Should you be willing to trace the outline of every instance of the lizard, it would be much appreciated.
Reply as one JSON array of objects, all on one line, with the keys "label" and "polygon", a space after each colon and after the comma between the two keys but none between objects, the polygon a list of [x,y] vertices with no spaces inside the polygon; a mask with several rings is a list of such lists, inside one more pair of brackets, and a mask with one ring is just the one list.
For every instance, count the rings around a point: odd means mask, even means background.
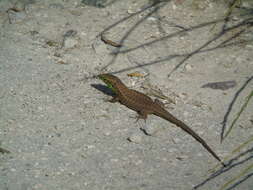
[{"label": "lizard", "polygon": [[131,89],[128,88],[119,78],[111,74],[99,74],[98,77],[101,80],[106,84],[108,88],[112,90],[115,95],[111,100],[108,100],[113,103],[118,102],[135,111],[139,114],[138,115],[137,119],[142,119],[146,120],[148,115],[151,114],[155,115],[168,121],[174,124],[179,127],[184,131],[189,134],[196,140],[216,159],[225,167],[226,166],[217,155],[201,137],[183,122],[178,119],[171,114],[165,109],[163,107],[159,101],[154,101],[148,96],[138,91]]}]

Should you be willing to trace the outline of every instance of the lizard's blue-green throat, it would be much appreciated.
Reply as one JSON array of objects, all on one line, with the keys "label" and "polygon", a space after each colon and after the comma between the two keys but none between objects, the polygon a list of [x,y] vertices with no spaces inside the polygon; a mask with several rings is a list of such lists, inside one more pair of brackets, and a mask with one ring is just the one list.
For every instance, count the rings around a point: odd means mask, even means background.
[{"label": "lizard's blue-green throat", "polygon": [[116,93],[116,90],[113,85],[113,81],[109,79],[111,78],[109,77],[113,77],[113,75],[105,74],[101,74],[97,76],[100,78],[98,79],[101,79],[107,86],[109,88],[115,93]]}]

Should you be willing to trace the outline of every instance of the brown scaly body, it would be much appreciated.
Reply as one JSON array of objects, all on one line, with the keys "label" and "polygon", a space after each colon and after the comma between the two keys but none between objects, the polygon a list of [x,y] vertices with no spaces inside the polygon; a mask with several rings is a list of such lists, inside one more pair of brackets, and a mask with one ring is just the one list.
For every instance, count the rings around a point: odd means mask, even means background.
[{"label": "brown scaly body", "polygon": [[220,161],[223,166],[225,166],[223,162],[221,160],[216,154],[199,135],[198,135],[184,123],[176,118],[162,107],[158,102],[152,100],[151,98],[144,94],[140,92],[130,89],[124,85],[120,79],[115,76],[108,74],[102,74],[98,76],[98,77],[106,83],[114,92],[116,94],[111,101],[112,102],[119,102],[129,108],[135,111],[139,114],[139,118],[146,119],[148,114],[153,114],[166,120],[176,125],[189,134],[196,140],[201,143],[206,150],[210,153],[219,161]]}]

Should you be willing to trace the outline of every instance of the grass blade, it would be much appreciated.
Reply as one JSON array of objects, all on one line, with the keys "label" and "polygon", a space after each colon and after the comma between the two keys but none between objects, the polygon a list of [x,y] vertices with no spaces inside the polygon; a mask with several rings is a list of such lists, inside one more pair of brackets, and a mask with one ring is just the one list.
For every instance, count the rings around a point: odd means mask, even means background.
[{"label": "grass blade", "polygon": [[253,164],[252,164],[246,168],[240,173],[238,173],[240,174],[236,176],[224,184],[220,189],[220,190],[224,190],[227,186],[234,182],[244,175],[249,171],[252,169],[253,169]]},{"label": "grass blade", "polygon": [[243,105],[240,110],[237,114],[237,115],[234,119],[226,134],[225,134],[223,139],[225,139],[230,133],[234,126],[234,125],[239,118],[242,112],[244,111],[248,104],[250,100],[253,96],[253,89],[251,92],[247,97],[244,104]]}]

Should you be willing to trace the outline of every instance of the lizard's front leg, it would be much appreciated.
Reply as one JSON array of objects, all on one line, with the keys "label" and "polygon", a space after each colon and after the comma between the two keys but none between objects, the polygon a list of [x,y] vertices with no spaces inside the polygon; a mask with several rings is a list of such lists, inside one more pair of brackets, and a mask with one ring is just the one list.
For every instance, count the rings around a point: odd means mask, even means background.
[{"label": "lizard's front leg", "polygon": [[112,103],[119,102],[119,97],[118,96],[114,96],[111,100],[108,101]]},{"label": "lizard's front leg", "polygon": [[143,111],[137,111],[138,115],[136,117],[136,121],[137,123],[139,119],[144,119],[144,120],[146,124],[146,121],[148,113],[142,110]]}]

